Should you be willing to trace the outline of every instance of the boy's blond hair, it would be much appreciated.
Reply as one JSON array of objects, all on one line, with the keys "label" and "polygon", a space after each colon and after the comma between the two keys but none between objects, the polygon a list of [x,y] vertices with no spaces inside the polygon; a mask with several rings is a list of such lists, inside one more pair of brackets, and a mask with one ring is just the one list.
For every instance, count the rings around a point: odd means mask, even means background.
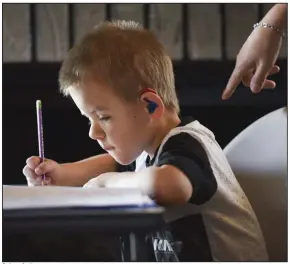
[{"label": "boy's blond hair", "polygon": [[133,21],[114,21],[100,24],[90,32],[76,45],[70,50],[62,65],[59,76],[60,91],[65,95],[69,95],[69,87],[79,87],[85,78],[85,74],[93,76],[94,80],[103,82],[110,85],[118,94],[127,100],[137,100],[138,94],[142,88],[153,88],[162,99],[165,106],[169,109],[179,113],[179,106],[175,88],[173,69],[171,59],[166,53],[163,46],[157,39],[153,33],[139,26],[139,24]]}]

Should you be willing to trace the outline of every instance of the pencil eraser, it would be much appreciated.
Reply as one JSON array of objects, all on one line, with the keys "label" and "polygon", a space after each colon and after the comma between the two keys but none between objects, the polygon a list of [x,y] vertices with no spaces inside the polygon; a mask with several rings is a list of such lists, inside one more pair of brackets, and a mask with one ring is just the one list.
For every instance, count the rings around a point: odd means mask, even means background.
[{"label": "pencil eraser", "polygon": [[41,100],[37,100],[36,102],[36,106],[39,108],[41,108],[42,104],[41,105]]}]

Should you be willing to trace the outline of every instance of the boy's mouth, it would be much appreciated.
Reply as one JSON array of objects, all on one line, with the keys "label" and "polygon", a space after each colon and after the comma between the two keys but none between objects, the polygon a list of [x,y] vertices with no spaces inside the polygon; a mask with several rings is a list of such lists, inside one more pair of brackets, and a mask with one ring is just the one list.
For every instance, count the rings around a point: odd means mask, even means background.
[{"label": "boy's mouth", "polygon": [[98,142],[99,144],[102,149],[106,151],[110,151],[111,150],[115,148],[111,146],[109,146],[103,145],[99,140]]}]

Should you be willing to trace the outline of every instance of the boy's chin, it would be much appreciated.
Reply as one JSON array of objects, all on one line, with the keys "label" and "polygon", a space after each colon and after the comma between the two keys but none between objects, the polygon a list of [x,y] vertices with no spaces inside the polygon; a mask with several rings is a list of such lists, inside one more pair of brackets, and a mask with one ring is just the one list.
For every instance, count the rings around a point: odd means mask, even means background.
[{"label": "boy's chin", "polygon": [[117,155],[111,155],[115,160],[118,163],[122,165],[128,165],[134,162],[137,159],[134,157],[125,157],[123,156],[121,157]]}]

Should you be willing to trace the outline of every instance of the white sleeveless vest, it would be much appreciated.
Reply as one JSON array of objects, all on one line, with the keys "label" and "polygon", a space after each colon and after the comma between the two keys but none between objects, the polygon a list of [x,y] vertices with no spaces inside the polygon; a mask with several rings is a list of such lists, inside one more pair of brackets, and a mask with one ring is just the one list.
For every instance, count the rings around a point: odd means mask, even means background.
[{"label": "white sleeveless vest", "polygon": [[[175,128],[171,130],[163,140],[159,148],[154,164],[156,164],[164,145],[169,138],[180,133],[187,133],[197,140],[206,151],[209,161],[217,182],[217,188],[216,192],[210,200],[201,205],[195,205],[190,203],[180,206],[168,207],[165,215],[166,221],[170,222],[193,214],[201,214],[203,219],[211,250],[212,256],[214,261],[267,261],[268,259],[265,243],[258,221],[248,200],[236,179],[222,150],[216,141],[213,133],[197,121],[194,121],[184,126]],[[147,153],[143,152],[136,161],[136,172],[146,167]]]}]

